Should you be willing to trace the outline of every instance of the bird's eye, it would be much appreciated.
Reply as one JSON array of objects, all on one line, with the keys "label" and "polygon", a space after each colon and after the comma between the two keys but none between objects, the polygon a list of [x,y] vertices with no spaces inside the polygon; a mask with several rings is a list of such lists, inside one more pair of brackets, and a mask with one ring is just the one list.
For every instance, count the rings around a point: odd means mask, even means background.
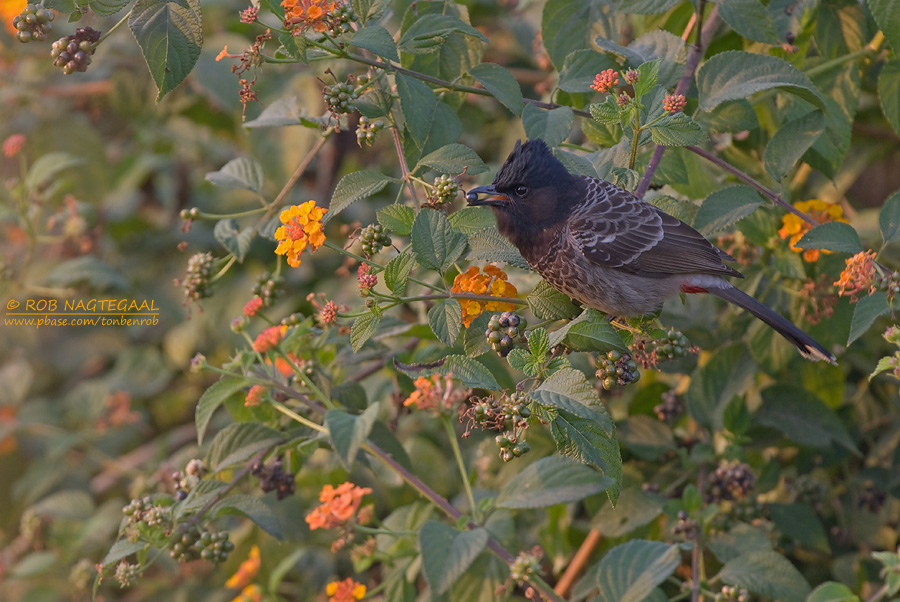
[{"label": "bird's eye", "polygon": [[529,190],[526,186],[518,186],[515,190],[516,195],[520,197],[524,197],[528,194]]}]

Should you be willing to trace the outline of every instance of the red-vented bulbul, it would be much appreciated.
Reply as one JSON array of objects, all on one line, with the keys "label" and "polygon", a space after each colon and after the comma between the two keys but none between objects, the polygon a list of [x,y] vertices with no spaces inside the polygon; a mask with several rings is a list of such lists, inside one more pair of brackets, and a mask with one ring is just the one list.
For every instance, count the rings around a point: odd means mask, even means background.
[{"label": "red-vented bulbul", "polygon": [[805,358],[835,363],[834,355],[796,326],[767,306],[736,288],[726,280],[726,276],[743,277],[741,273],[722,262],[735,259],[716,247],[690,226],[621,188],[599,179],[569,173],[541,139],[517,143],[491,185],[474,188],[466,196],[469,205],[491,206],[495,213],[499,231],[513,242],[530,266],[554,287],[585,305],[615,316],[638,316],[658,310],[667,298],[683,293],[711,293],[747,310],[794,344]]}]

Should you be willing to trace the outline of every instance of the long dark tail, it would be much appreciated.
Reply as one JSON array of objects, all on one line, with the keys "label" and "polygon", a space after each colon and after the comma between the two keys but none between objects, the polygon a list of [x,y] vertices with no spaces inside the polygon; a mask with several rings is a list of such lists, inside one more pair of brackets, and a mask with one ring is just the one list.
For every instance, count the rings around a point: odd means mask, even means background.
[{"label": "long dark tail", "polygon": [[735,287],[731,286],[726,288],[707,288],[707,292],[720,297],[731,303],[743,308],[756,317],[764,322],[795,346],[805,358],[816,361],[826,361],[836,366],[835,356],[802,330],[785,318],[764,304]]}]

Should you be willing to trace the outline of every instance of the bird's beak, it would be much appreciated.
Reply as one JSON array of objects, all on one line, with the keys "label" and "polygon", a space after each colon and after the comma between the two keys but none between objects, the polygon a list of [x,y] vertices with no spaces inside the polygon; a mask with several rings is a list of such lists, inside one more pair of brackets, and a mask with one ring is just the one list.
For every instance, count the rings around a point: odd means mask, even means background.
[{"label": "bird's beak", "polygon": [[[469,206],[502,206],[510,201],[510,196],[497,192],[493,185],[487,185],[474,188],[468,191],[466,195],[466,200]],[[494,195],[480,200],[479,196],[480,194],[489,195]]]}]

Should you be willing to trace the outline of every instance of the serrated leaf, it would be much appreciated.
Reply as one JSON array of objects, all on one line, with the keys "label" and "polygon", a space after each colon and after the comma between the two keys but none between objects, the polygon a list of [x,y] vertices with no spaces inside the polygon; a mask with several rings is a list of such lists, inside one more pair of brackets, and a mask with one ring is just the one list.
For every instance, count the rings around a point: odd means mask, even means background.
[{"label": "serrated leaf", "polygon": [[475,151],[463,144],[453,143],[442,147],[421,158],[417,167],[413,171],[424,165],[445,174],[460,174],[464,172],[471,176],[487,171],[487,167]]},{"label": "serrated leaf", "polygon": [[616,12],[622,14],[657,14],[665,12],[669,10],[680,3],[679,0],[616,0],[615,5]]},{"label": "serrated leaf", "polygon": [[[560,71],[558,87],[568,93],[593,93],[591,86],[597,74],[608,69],[619,70],[621,66],[608,56],[590,49],[575,50],[565,57],[565,61]],[[618,124],[618,116],[614,122]]]},{"label": "serrated leaf", "polygon": [[598,600],[604,602],[640,602],[650,595],[655,588],[671,575],[681,562],[681,552],[678,546],[657,542],[636,539],[612,548],[599,563],[595,584],[599,589]]},{"label": "serrated leaf", "polygon": [[528,104],[524,108],[522,115],[522,120],[526,135],[530,139],[540,138],[551,147],[557,146],[567,139],[574,125],[574,114],[571,108],[564,106],[548,110],[542,109],[532,104]]},{"label": "serrated leaf", "polygon": [[[758,529],[747,524],[739,522],[727,532],[720,532],[713,535],[707,540],[709,548],[720,563],[725,563],[746,553],[753,551],[769,551],[773,548],[769,537]],[[697,505],[702,507],[702,498]],[[699,498],[699,490],[696,494]]]},{"label": "serrated leaf", "polygon": [[467,235],[467,236],[496,225],[496,220],[493,213],[489,208],[483,207],[465,207],[457,211],[448,215],[448,220],[453,228]]},{"label": "serrated leaf", "polygon": [[616,330],[602,313],[591,308],[587,308],[576,318],[552,333],[550,340],[551,347],[562,343],[571,349],[577,351],[596,351],[605,352],[613,350],[624,352],[628,351],[627,347]]},{"label": "serrated leaf", "polygon": [[277,100],[264,108],[256,119],[244,122],[243,127],[248,128],[278,127],[301,125],[301,112],[298,106],[297,97],[292,95]]},{"label": "serrated leaf", "polygon": [[662,59],[655,59],[641,64],[638,68],[639,79],[633,86],[635,95],[635,99],[639,100],[656,86],[658,79],[659,70]]},{"label": "serrated leaf", "polygon": [[894,52],[895,57],[900,51],[900,5],[894,0],[867,0],[867,4],[879,28],[881,29]]},{"label": "serrated leaf", "polygon": [[758,0],[722,0],[719,4],[719,16],[736,32],[745,38],[771,45],[780,45],[781,41],[777,35],[774,22],[766,7]]},{"label": "serrated leaf", "polygon": [[602,22],[607,18],[604,9],[608,8],[602,0],[548,0],[544,6],[541,23],[542,42],[552,62],[557,68],[561,68],[566,58],[571,52],[585,48],[594,31],[593,27],[597,25],[602,33],[607,33],[607,28],[612,32],[613,27],[602,27]]},{"label": "serrated leaf", "polygon": [[406,128],[412,138],[419,141],[424,141],[430,133],[438,104],[438,100],[431,88],[419,80],[398,73],[395,78],[401,109],[405,120]]},{"label": "serrated leaf", "polygon": [[900,239],[900,191],[897,191],[889,197],[884,203],[879,213],[879,224],[884,243],[894,242]]},{"label": "serrated leaf", "polygon": [[766,147],[764,157],[766,171],[777,181],[781,181],[793,169],[795,164],[823,133],[825,129],[825,119],[823,113],[819,111],[813,111],[801,117],[784,123],[772,137]]},{"label": "serrated leaf", "polygon": [[[877,86],[879,102],[884,114],[896,133],[900,136],[900,60],[895,58],[882,67],[878,77]],[[886,0],[878,0],[886,5],[890,2]],[[900,51],[895,45],[895,57]],[[897,6],[896,2],[892,2],[895,6]]]},{"label": "serrated leaf", "polygon": [[688,146],[701,144],[707,141],[708,137],[699,125],[684,113],[674,113],[666,116],[649,128],[652,139],[654,143],[665,146]]},{"label": "serrated leaf", "polygon": [[462,328],[462,310],[459,302],[453,299],[445,299],[431,307],[427,314],[428,321],[432,331],[439,340],[449,346],[453,346],[457,339]]},{"label": "serrated leaf", "polygon": [[249,458],[261,450],[273,447],[285,439],[281,432],[259,423],[253,422],[239,422],[227,426],[216,434],[210,446],[207,459],[209,465],[214,471],[218,471]]},{"label": "serrated leaf", "polygon": [[509,352],[507,356],[507,360],[511,368],[524,373],[529,377],[533,377],[537,376],[540,367],[543,362],[538,360],[530,353],[524,349],[516,348]]},{"label": "serrated leaf", "polygon": [[247,386],[246,382],[242,379],[234,378],[225,378],[218,381],[208,388],[200,397],[195,412],[195,423],[197,432],[198,444],[202,445],[205,432],[209,422],[215,410],[227,400]]},{"label": "serrated leaf", "polygon": [[888,371],[893,371],[897,362],[897,357],[894,355],[882,357],[878,362],[874,370],[869,376],[869,380],[882,373]]},{"label": "serrated leaf", "polygon": [[602,427],[606,435],[611,438],[615,435],[615,427],[611,419],[593,387],[587,380],[583,373],[570,367],[554,373],[549,377],[537,388],[530,393],[531,397],[540,404],[568,411],[583,418],[597,421]]},{"label": "serrated leaf", "polygon": [[716,577],[729,585],[742,587],[768,598],[787,600],[801,600],[810,593],[810,586],[788,559],[773,551],[755,551],[742,555],[727,562]]},{"label": "serrated leaf", "polygon": [[483,42],[489,41],[479,31],[458,17],[447,14],[425,14],[416,19],[409,28],[404,31],[398,42],[398,46],[402,52],[417,54],[437,52],[446,41],[450,34],[457,33],[477,38]]},{"label": "serrated leaf", "polygon": [[574,153],[557,148],[552,151],[554,155],[570,173],[588,176],[589,177],[598,178],[599,174],[593,164],[587,156],[578,155]]},{"label": "serrated leaf", "polygon": [[478,65],[469,70],[469,74],[474,78],[502,104],[516,116],[522,113],[524,101],[519,83],[507,69],[495,63],[486,62]]},{"label": "serrated leaf", "polygon": [[686,399],[686,403],[689,414],[702,425],[717,430],[722,428],[722,415],[726,405],[736,395],[741,395],[753,380],[756,368],[751,358],[742,345],[734,345],[719,351],[707,364],[698,368],[692,376]]},{"label": "serrated leaf", "polygon": [[223,515],[243,515],[276,539],[281,541],[284,537],[284,530],[280,520],[264,502],[256,496],[241,494],[225,496],[211,508],[209,512],[210,517],[214,518]]},{"label": "serrated leaf", "polygon": [[467,239],[465,235],[453,229],[446,217],[443,213],[430,209],[422,209],[416,217],[411,232],[411,240],[412,250],[419,264],[437,270],[443,274],[462,254],[465,250],[467,245]]},{"label": "serrated leaf", "polygon": [[463,346],[467,357],[474,358],[491,351],[491,347],[485,335],[488,323],[492,315],[490,312],[483,312],[477,317],[464,329],[463,342]]},{"label": "serrated leaf", "polygon": [[379,25],[368,25],[354,32],[349,41],[351,45],[368,50],[376,55],[391,61],[400,61],[397,50],[397,46],[388,30]]},{"label": "serrated leaf", "polygon": [[848,224],[840,222],[829,222],[819,225],[807,231],[795,246],[804,249],[822,249],[835,252],[858,253],[863,251],[862,244],[858,234],[854,228]]},{"label": "serrated leaf", "polygon": [[443,594],[459,579],[485,547],[489,536],[485,529],[479,528],[467,531],[459,531],[436,521],[428,521],[421,528],[418,539],[422,557],[422,568],[433,595]]},{"label": "serrated leaf", "polygon": [[[407,7],[403,17],[400,30],[402,39],[418,28],[417,34],[423,34],[421,39],[414,43],[400,48],[401,65],[416,72],[429,74],[447,81],[455,81],[467,70],[480,62],[483,54],[483,43],[481,37],[469,34],[474,30],[466,29],[469,25],[468,8],[458,3],[447,2],[443,0],[419,0],[414,4]],[[444,16],[453,18],[449,21],[442,19]]]},{"label": "serrated leaf", "polygon": [[529,266],[516,247],[507,239],[499,233],[495,226],[477,231],[468,237],[469,253],[465,256],[469,261],[502,262],[529,270]]},{"label": "serrated leaf", "polygon": [[354,11],[364,24],[371,20],[379,20],[390,6],[390,0],[351,0],[351,5]]},{"label": "serrated leaf", "polygon": [[827,582],[820,585],[813,590],[806,599],[805,602],[858,602],[861,600],[847,586],[841,583],[833,582]]},{"label": "serrated leaf", "polygon": [[141,49],[149,69],[158,89],[157,101],[179,85],[189,74],[199,57],[203,43],[202,15],[199,0],[138,0],[132,9],[128,20],[128,24]]},{"label": "serrated leaf", "polygon": [[284,53],[291,58],[299,61],[304,64],[308,64],[307,51],[308,44],[306,38],[302,36],[294,36],[290,33],[282,33],[278,35],[278,40],[282,45],[276,55]]},{"label": "serrated leaf", "polygon": [[217,241],[237,258],[239,262],[242,262],[250,248],[253,234],[249,227],[241,231],[237,221],[232,218],[218,220],[213,232]]},{"label": "serrated leaf", "polygon": [[733,100],[745,99],[757,92],[772,89],[780,89],[795,95],[824,111],[825,105],[821,95],[808,76],[786,61],[776,57],[740,51],[726,51],[715,55],[706,61],[699,69],[697,75],[697,85],[700,96],[700,110],[710,111],[723,102]]},{"label": "serrated leaf", "polygon": [[402,294],[406,289],[410,272],[416,264],[415,259],[410,252],[405,252],[390,260],[385,269],[384,274],[385,285],[395,294]]},{"label": "serrated leaf", "polygon": [[343,466],[348,470],[352,467],[361,446],[369,436],[377,417],[379,409],[379,403],[374,401],[362,414],[353,415],[341,410],[329,410],[325,415],[325,421],[332,444]]},{"label": "serrated leaf", "polygon": [[550,284],[542,280],[526,298],[529,308],[535,316],[543,320],[569,319],[578,314],[579,310],[567,296],[553,288]]},{"label": "serrated leaf", "polygon": [[58,174],[64,170],[77,166],[84,163],[84,159],[65,152],[52,152],[40,156],[30,167],[24,181],[25,189],[30,193],[35,192],[42,188],[56,178]]},{"label": "serrated leaf", "polygon": [[394,359],[395,367],[413,378],[435,374],[445,375],[450,374],[454,379],[458,380],[467,387],[496,390],[500,388],[494,376],[486,366],[477,360],[461,355],[449,355],[435,362],[424,364],[404,364]]},{"label": "serrated leaf", "polygon": [[830,555],[831,551],[823,524],[812,507],[804,503],[783,504],[779,503],[768,503],[767,508],[767,514],[783,536],[794,540],[804,546]]},{"label": "serrated leaf", "polygon": [[581,408],[578,415],[558,405],[554,408],[556,415],[550,422],[551,435],[555,442],[558,453],[583,463],[597,467],[614,482],[607,490],[608,496],[613,505],[617,504],[623,480],[622,459],[618,441],[607,433],[608,418],[598,412],[596,418],[588,418],[581,415],[585,413]]},{"label": "serrated leaf", "polygon": [[705,236],[709,237],[727,229],[745,217],[753,213],[762,203],[763,199],[754,189],[741,185],[739,186],[731,186],[715,192],[707,197],[702,203],[693,220],[693,227]]},{"label": "serrated leaf", "polygon": [[797,386],[787,385],[775,385],[765,389],[761,392],[763,404],[756,414],[755,419],[757,423],[779,430],[791,440],[800,444],[814,447],[827,448],[836,442],[856,455],[860,455],[853,440],[847,431],[841,419],[814,394]]},{"label": "serrated leaf", "polygon": [[610,174],[615,185],[630,191],[634,191],[640,179],[640,174],[635,170],[624,167],[612,167],[610,170]]},{"label": "serrated leaf", "polygon": [[89,0],[88,5],[94,13],[101,17],[110,16],[118,12],[130,3],[130,0]]},{"label": "serrated leaf", "polygon": [[260,194],[264,181],[264,171],[261,164],[251,158],[241,157],[232,160],[225,164],[220,170],[206,173],[205,179],[218,187],[229,189],[246,189]]},{"label": "serrated leaf", "polygon": [[382,208],[376,212],[376,217],[379,223],[385,228],[398,235],[405,236],[411,233],[413,223],[416,217],[416,212],[410,207],[398,204],[393,204]]},{"label": "serrated leaf", "polygon": [[358,352],[374,333],[378,324],[381,320],[381,317],[374,313],[370,312],[359,316],[355,319],[351,327],[350,337],[351,345],[354,353]]},{"label": "serrated leaf", "polygon": [[145,542],[131,542],[126,539],[122,539],[115,542],[101,562],[102,566],[106,567],[118,562],[124,558],[149,548],[149,544]]},{"label": "serrated leaf", "polygon": [[847,343],[848,346],[865,333],[880,316],[890,314],[892,310],[889,304],[888,295],[886,292],[876,292],[871,295],[860,300],[856,305],[851,322],[850,331]]},{"label": "serrated leaf", "polygon": [[711,111],[707,112],[700,112],[696,116],[697,120],[706,131],[713,133],[740,132],[746,130],[753,130],[759,128],[759,121],[757,115],[749,101],[742,99],[731,101],[723,102]]},{"label": "serrated leaf", "polygon": [[613,484],[613,479],[602,475],[597,471],[571,459],[557,456],[550,456],[539,460],[529,465],[511,480],[499,494],[495,502],[495,507],[511,509],[537,508],[578,501],[605,490]]},{"label": "serrated leaf", "polygon": [[593,119],[599,123],[610,125],[618,125],[620,122],[619,108],[613,102],[606,101],[602,103],[594,103],[589,106],[589,110]]},{"label": "serrated leaf", "polygon": [[616,508],[604,505],[597,512],[592,519],[591,527],[603,533],[605,537],[620,537],[650,522],[662,513],[663,507],[663,500],[660,495],[647,494],[638,487],[630,487],[623,490],[618,502],[620,506]]},{"label": "serrated leaf", "polygon": [[528,347],[531,355],[542,360],[550,350],[550,340],[546,329],[540,327],[533,330],[527,334]]},{"label": "serrated leaf", "polygon": [[369,197],[377,193],[390,183],[399,181],[377,171],[371,170],[360,170],[344,176],[338,183],[335,189],[324,220],[326,222],[332,219],[352,203],[358,200]]}]

